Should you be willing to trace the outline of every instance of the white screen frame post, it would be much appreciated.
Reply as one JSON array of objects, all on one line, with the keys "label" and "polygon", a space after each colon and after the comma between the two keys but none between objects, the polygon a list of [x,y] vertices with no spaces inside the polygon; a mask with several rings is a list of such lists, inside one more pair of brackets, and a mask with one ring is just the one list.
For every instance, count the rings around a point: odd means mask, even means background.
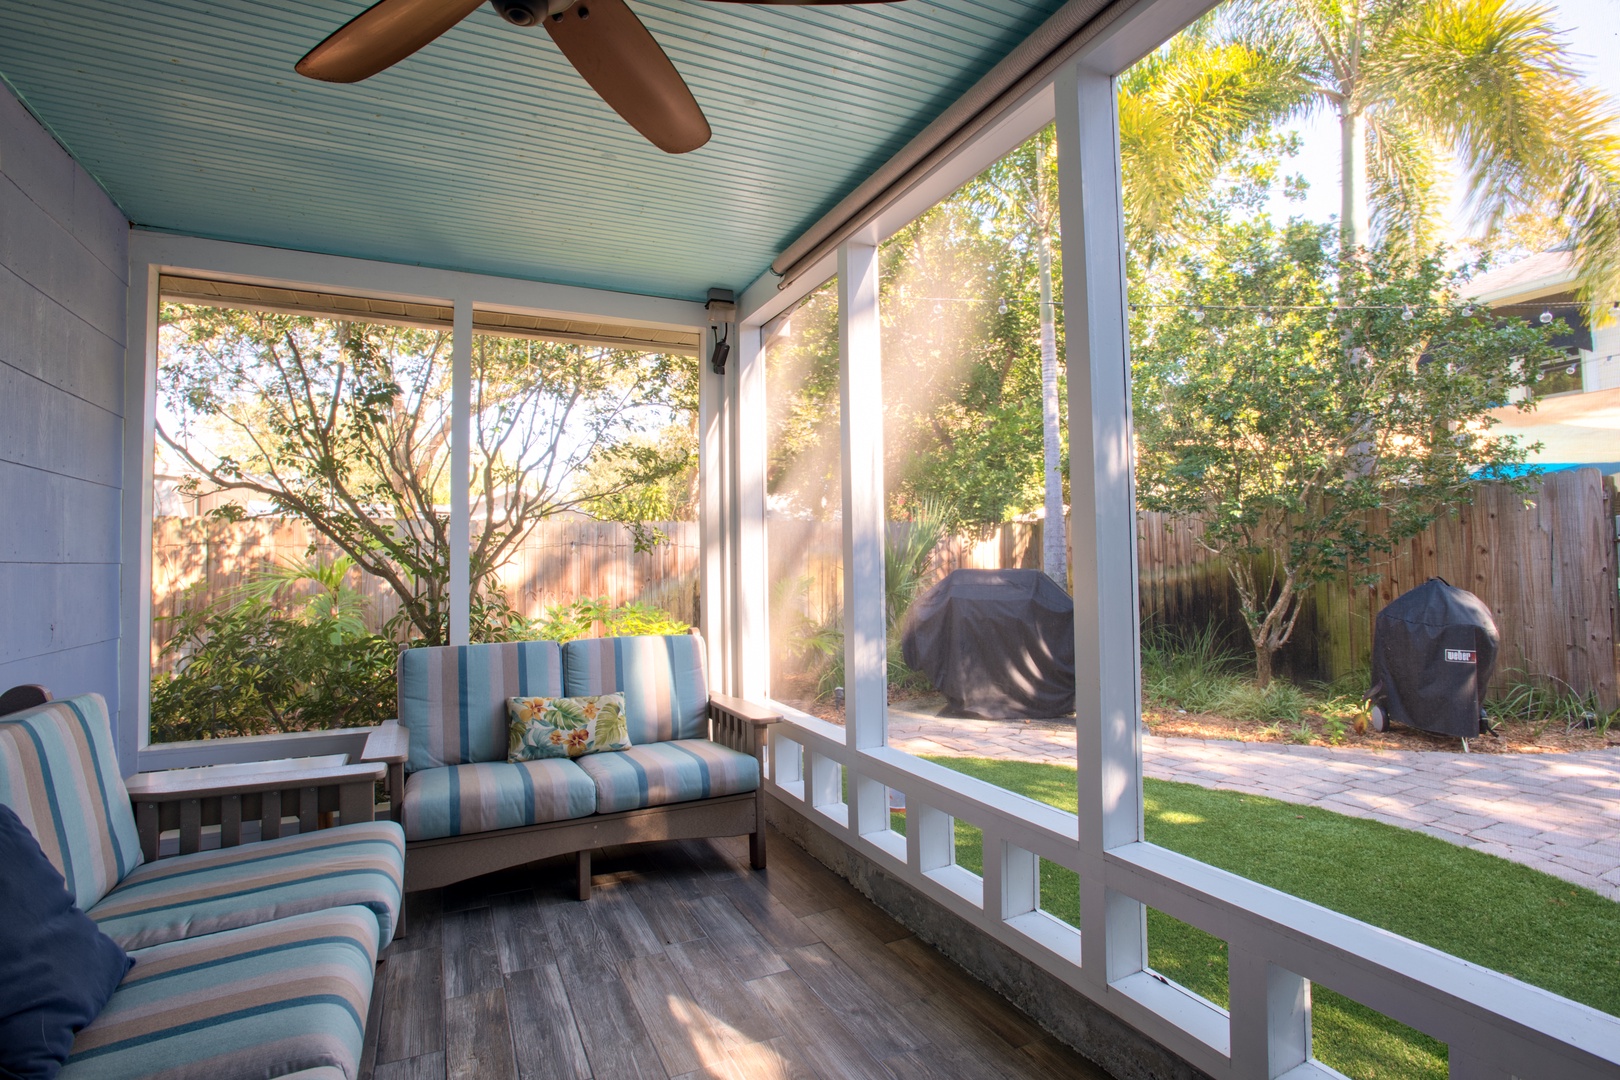
[{"label": "white screen frame post", "polygon": [[[1143,32],[1128,16],[1101,46],[1060,71],[1055,83],[1060,209],[1064,230],[1063,262],[1070,419],[1071,563],[1075,594],[1079,831],[1082,860],[1082,978],[1100,1001],[1112,990],[1159,1000],[1149,1008],[1180,1012],[1184,1003],[1160,994],[1160,984],[1149,983],[1145,903],[1110,886],[1109,852],[1143,841],[1139,617],[1133,440],[1131,430],[1129,323],[1116,77],[1140,52],[1116,44]],[[1235,1075],[1277,1078],[1310,1061],[1310,981],[1232,943],[1229,947],[1230,1027],[1224,1039],[1212,1032],[1212,1048],[1227,1053]],[[1181,12],[1166,6],[1141,22],[1180,21]]]},{"label": "white screen frame post", "polygon": [[[885,589],[885,512],[881,325],[879,308],[880,250],[875,241],[847,241],[838,250],[841,469],[843,522],[843,603],[845,675],[845,740],[852,750],[883,749],[887,740],[887,635]],[[853,809],[851,825],[858,835],[890,828],[885,787],[874,781],[858,779],[850,793]]]},{"label": "white screen frame post", "polygon": [[1080,843],[1089,872],[1081,872],[1083,966],[1097,990],[1146,967],[1145,907],[1138,902],[1107,890],[1103,856],[1108,849],[1136,842],[1143,838],[1140,761],[1135,524],[1130,418],[1130,373],[1115,85],[1112,75],[1075,64],[1065,67],[1056,84],[1056,113],[1069,401],[1071,502],[1071,566],[1075,603],[1076,686]]},{"label": "white screen frame post", "polygon": [[471,426],[473,303],[463,296],[455,300],[452,333],[451,507],[449,528],[448,635],[447,644],[455,646],[470,644],[471,624]]},{"label": "white screen frame post", "polygon": [[769,624],[768,539],[766,527],[766,469],[768,443],[765,359],[761,326],[736,325],[732,331],[734,340],[736,453],[735,458],[736,523],[735,598],[736,641],[734,692],[748,700],[761,701],[769,691]]},{"label": "white screen frame post", "polygon": [[700,626],[707,646],[709,678],[716,689],[730,688],[730,661],[733,655],[729,638],[730,621],[726,603],[728,570],[730,566],[726,488],[728,483],[727,452],[729,441],[726,377],[713,372],[706,359],[704,346],[711,343],[712,335],[706,327],[699,337],[699,531],[701,550],[700,575]]}]

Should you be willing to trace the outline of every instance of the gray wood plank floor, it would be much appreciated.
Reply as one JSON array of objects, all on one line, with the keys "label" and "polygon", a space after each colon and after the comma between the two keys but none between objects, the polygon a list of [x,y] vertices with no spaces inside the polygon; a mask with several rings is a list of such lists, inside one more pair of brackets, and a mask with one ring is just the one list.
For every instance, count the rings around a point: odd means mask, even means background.
[{"label": "gray wood plank floor", "polygon": [[893,921],[844,882],[773,831],[767,872],[750,869],[743,839],[656,844],[597,852],[592,901],[572,900],[572,860],[555,860],[410,897],[411,936],[390,946],[379,969],[362,1070],[362,1080],[831,1080],[947,1078],[970,1080],[1106,1080],[1106,1074],[1047,1035],[1013,1007]]}]

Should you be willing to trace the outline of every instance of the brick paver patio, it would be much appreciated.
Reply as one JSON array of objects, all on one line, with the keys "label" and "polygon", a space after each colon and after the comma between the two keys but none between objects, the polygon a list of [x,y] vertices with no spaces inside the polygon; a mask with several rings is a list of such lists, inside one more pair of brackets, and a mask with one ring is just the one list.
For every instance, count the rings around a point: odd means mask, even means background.
[{"label": "brick paver patio", "polygon": [[[1147,776],[1267,796],[1406,827],[1516,861],[1620,900],[1620,750],[1559,754],[1495,755],[1408,751],[1379,751],[1280,744],[1144,736],[1144,771]],[[1072,725],[1043,721],[1027,723],[947,719],[890,708],[890,744],[914,753],[1001,758],[1074,765],[1075,741]]]}]

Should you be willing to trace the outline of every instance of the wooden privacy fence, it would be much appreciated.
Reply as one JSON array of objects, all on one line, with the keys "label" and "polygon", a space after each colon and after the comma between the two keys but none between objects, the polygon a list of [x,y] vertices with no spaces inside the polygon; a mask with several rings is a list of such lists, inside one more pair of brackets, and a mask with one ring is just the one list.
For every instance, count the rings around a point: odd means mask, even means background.
[{"label": "wooden privacy fence", "polygon": [[[1435,575],[1478,594],[1491,610],[1503,638],[1495,689],[1525,675],[1557,681],[1612,708],[1616,703],[1616,540],[1614,483],[1585,468],[1548,475],[1524,494],[1504,486],[1482,485],[1473,501],[1370,566],[1379,582],[1358,586],[1350,573],[1322,585],[1309,597],[1280,665],[1297,676],[1332,679],[1369,665],[1373,619],[1384,604]],[[638,553],[628,526],[575,518],[540,523],[498,576],[511,605],[532,618],[549,606],[589,596],[652,603],[696,623],[700,550],[695,522],[661,523],[669,541]],[[159,518],[154,522],[153,653],[155,665],[170,625],[161,617],[226,594],[254,570],[304,558],[313,533],[299,520],[261,519],[232,524],[193,518]],[[1245,649],[1248,640],[1225,564],[1197,543],[1198,522],[1139,514],[1139,601],[1144,622],[1191,629],[1213,623]],[[772,518],[767,529],[773,612],[789,604],[817,623],[841,607],[841,525]],[[936,548],[925,581],[930,584],[956,568],[1038,567],[1042,524],[1012,522],[976,534],[948,536]],[[368,623],[379,630],[399,608],[392,591],[368,575],[350,578],[370,601]],[[315,545],[322,558],[335,558],[335,548],[323,539]],[[895,540],[910,526],[890,525]]]},{"label": "wooden privacy fence", "polygon": [[[1502,639],[1493,691],[1527,677],[1558,682],[1582,695],[1591,694],[1608,710],[1620,703],[1616,688],[1617,581],[1614,487],[1593,468],[1548,474],[1524,493],[1502,485],[1481,485],[1472,501],[1363,570],[1380,575],[1374,585],[1357,585],[1358,573],[1345,573],[1315,589],[1307,599],[1292,639],[1280,656],[1283,666],[1297,676],[1333,679],[1370,665],[1372,627],[1378,611],[1402,593],[1436,575],[1479,596],[1492,613]],[[1139,545],[1140,602],[1144,618],[1163,625],[1198,628],[1212,621],[1245,646],[1249,640],[1225,563],[1196,544],[1198,523],[1140,514]],[[1368,524],[1376,531],[1388,515],[1373,515]]]},{"label": "wooden privacy fence", "polygon": [[[617,523],[570,517],[539,523],[497,576],[510,604],[527,616],[536,617],[549,605],[606,596],[613,605],[636,601],[652,603],[691,623],[698,621],[698,526],[690,521],[658,524],[669,538],[649,551],[637,553],[630,529]],[[305,559],[313,538],[318,559],[330,561],[340,554],[336,546],[296,519],[266,518],[230,523],[198,518],[156,518],[153,527],[153,620],[152,651],[154,670],[166,670],[160,652],[173,633],[170,617],[228,595],[254,573]],[[367,599],[366,625],[379,633],[400,607],[397,595],[380,579],[353,570],[347,582]]]}]

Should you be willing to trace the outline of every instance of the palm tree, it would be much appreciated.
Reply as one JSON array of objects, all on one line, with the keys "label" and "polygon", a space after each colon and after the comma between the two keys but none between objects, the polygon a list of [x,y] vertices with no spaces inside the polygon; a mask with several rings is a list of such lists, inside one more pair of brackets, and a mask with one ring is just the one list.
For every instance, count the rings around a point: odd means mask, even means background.
[{"label": "palm tree", "polygon": [[1254,137],[1291,116],[1310,87],[1293,63],[1238,39],[1224,40],[1216,35],[1214,16],[1205,16],[1121,75],[1118,102],[1127,247],[1149,263],[1160,253],[1190,239],[1189,231],[1207,220],[1199,211],[1211,188],[1241,148]]},{"label": "palm tree", "polygon": [[1227,41],[1254,49],[1291,74],[1300,89],[1290,111],[1295,117],[1330,109],[1341,126],[1342,248],[1349,253],[1375,242],[1421,251],[1432,240],[1440,212],[1441,177],[1453,155],[1461,162],[1474,220],[1489,236],[1507,219],[1531,217],[1551,224],[1574,250],[1588,296],[1595,299],[1620,283],[1620,138],[1613,105],[1578,79],[1548,8],[1509,0],[1242,0],[1224,24]]}]

